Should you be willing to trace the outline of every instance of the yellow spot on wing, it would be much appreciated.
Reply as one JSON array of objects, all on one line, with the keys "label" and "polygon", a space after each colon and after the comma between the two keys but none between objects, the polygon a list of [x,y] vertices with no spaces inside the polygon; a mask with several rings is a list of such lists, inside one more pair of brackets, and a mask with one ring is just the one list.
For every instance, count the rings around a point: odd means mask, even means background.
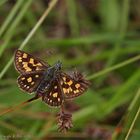
[{"label": "yellow spot on wing", "polygon": [[64,95],[66,92],[67,94],[67,89],[65,88],[63,88]]},{"label": "yellow spot on wing", "polygon": [[56,93],[53,94],[53,97],[57,97],[58,95],[57,91]]},{"label": "yellow spot on wing", "polygon": [[26,62],[22,62],[23,66],[23,68],[27,71],[31,71],[32,70],[29,66],[28,68],[28,63]]},{"label": "yellow spot on wing", "polygon": [[[32,58],[30,58],[29,64],[30,62],[33,66],[37,67],[38,66],[42,66],[42,64],[40,63],[35,64],[34,59]],[[38,68],[35,70],[40,70]]]},{"label": "yellow spot on wing", "polygon": [[32,58],[31,57],[29,63],[34,64],[34,59]]},{"label": "yellow spot on wing", "polygon": [[22,77],[21,80],[25,80],[25,77]]},{"label": "yellow spot on wing", "polygon": [[63,80],[66,81],[66,77],[63,77]]},{"label": "yellow spot on wing", "polygon": [[80,87],[80,84],[77,83],[75,86],[77,89]]},{"label": "yellow spot on wing", "polygon": [[60,84],[63,85],[63,81],[61,79]]},{"label": "yellow spot on wing", "polygon": [[26,62],[22,62],[23,65],[26,65],[28,63]]},{"label": "yellow spot on wing", "polygon": [[79,91],[77,88],[76,92],[78,93]]},{"label": "yellow spot on wing", "polygon": [[34,85],[34,82],[32,82],[31,85]]},{"label": "yellow spot on wing", "polygon": [[75,94],[79,92],[79,90],[75,90],[74,92]]},{"label": "yellow spot on wing", "polygon": [[27,72],[33,70],[31,68],[27,67],[25,68]]},{"label": "yellow spot on wing", "polygon": [[67,93],[71,92],[70,91],[69,87],[67,90]]},{"label": "yellow spot on wing", "polygon": [[78,92],[74,91],[75,94]]},{"label": "yellow spot on wing", "polygon": [[40,68],[38,67],[36,67],[36,70],[40,70]]},{"label": "yellow spot on wing", "polygon": [[20,62],[22,62],[22,57],[19,57],[18,60]]},{"label": "yellow spot on wing", "polygon": [[36,78],[40,77],[38,76],[40,75],[35,75]]},{"label": "yellow spot on wing", "polygon": [[27,54],[25,52],[23,55],[23,58],[27,58]]},{"label": "yellow spot on wing", "polygon": [[42,66],[42,64],[40,63],[35,64],[38,66]]},{"label": "yellow spot on wing", "polygon": [[71,87],[69,87],[69,91],[72,92],[73,91]]},{"label": "yellow spot on wing", "polygon": [[22,62],[24,68],[28,67],[28,63],[26,62]]},{"label": "yellow spot on wing", "polygon": [[29,82],[32,82],[32,77],[30,77],[26,80]]},{"label": "yellow spot on wing", "polygon": [[58,102],[60,102],[60,98],[58,98]]},{"label": "yellow spot on wing", "polygon": [[73,84],[73,81],[71,80],[68,82],[67,83],[69,86]]}]

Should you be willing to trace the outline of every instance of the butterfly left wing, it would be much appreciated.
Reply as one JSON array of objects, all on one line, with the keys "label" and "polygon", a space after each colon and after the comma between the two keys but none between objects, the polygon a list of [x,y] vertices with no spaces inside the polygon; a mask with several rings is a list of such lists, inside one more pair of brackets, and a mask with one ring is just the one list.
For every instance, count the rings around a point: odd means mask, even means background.
[{"label": "butterfly left wing", "polygon": [[61,73],[61,77],[62,77],[61,81],[61,85],[63,92],[65,100],[66,99],[74,98],[75,97],[79,96],[84,93],[87,89],[89,85],[89,81],[85,80],[82,74],[77,72],[75,72],[73,76],[71,76],[65,73]]},{"label": "butterfly left wing", "polygon": [[23,51],[19,50],[18,49],[15,53],[15,61],[14,59],[16,69],[21,73],[25,73],[34,71],[38,71],[43,70],[49,67],[49,65],[44,63],[40,60],[37,58],[36,58],[29,54]]},{"label": "butterfly left wing", "polygon": [[43,95],[42,100],[46,103],[51,106],[57,107],[61,105],[63,102],[63,95],[61,89],[59,81],[60,83],[60,81],[56,80],[58,79],[55,79],[48,89],[49,90],[45,90],[47,91],[43,93]]},{"label": "butterfly left wing", "polygon": [[17,79],[19,87],[24,91],[28,92],[29,93],[35,92],[39,84],[43,77],[43,71],[40,71],[36,72],[32,72],[20,75],[18,78],[18,81]]}]

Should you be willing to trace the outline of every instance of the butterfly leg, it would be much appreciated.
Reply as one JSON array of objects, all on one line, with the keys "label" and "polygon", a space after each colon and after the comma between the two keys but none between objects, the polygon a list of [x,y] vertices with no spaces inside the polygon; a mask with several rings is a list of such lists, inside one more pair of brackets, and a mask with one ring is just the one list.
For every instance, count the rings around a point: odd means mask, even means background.
[{"label": "butterfly leg", "polygon": [[28,100],[27,101],[27,102],[31,102],[41,97],[35,96],[34,97]]}]

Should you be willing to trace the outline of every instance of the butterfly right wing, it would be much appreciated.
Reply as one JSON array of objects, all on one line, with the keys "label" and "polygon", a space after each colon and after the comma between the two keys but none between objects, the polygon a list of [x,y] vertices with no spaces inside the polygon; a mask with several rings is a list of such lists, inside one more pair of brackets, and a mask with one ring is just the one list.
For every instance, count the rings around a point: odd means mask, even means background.
[{"label": "butterfly right wing", "polygon": [[48,68],[49,66],[49,64],[46,64],[37,58],[36,58],[29,54],[23,51],[19,50],[18,49],[15,53],[15,61],[14,59],[15,66],[18,71],[18,72],[23,73],[25,73],[30,72],[43,70]]},{"label": "butterfly right wing", "polygon": [[60,106],[63,102],[64,100],[61,87],[60,82],[58,79],[55,79],[48,89],[45,93],[42,94],[44,94],[42,98],[42,100],[46,103],[51,106],[56,107]]},{"label": "butterfly right wing", "polygon": [[43,77],[44,73],[44,71],[40,71],[36,72],[32,72],[20,75],[17,80],[18,82],[19,87],[24,91],[28,92],[29,93],[35,92],[37,88]]},{"label": "butterfly right wing", "polygon": [[61,83],[60,81],[62,89],[62,90],[65,97],[65,99],[69,99],[77,97],[84,93],[87,89],[90,83],[84,78],[82,74],[78,72],[74,72],[73,76],[71,76],[67,74],[62,72],[61,75]]}]

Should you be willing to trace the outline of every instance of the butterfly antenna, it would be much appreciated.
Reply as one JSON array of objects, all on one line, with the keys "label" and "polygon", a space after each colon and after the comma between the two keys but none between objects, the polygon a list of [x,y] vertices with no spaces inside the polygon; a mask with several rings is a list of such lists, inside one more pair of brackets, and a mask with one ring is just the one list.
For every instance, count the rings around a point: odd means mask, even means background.
[{"label": "butterfly antenna", "polygon": [[2,116],[8,113],[16,110],[26,105],[31,102],[40,98],[41,97],[34,96],[36,97],[34,97],[19,104],[13,107],[11,107],[7,109],[0,113],[0,116]]}]

